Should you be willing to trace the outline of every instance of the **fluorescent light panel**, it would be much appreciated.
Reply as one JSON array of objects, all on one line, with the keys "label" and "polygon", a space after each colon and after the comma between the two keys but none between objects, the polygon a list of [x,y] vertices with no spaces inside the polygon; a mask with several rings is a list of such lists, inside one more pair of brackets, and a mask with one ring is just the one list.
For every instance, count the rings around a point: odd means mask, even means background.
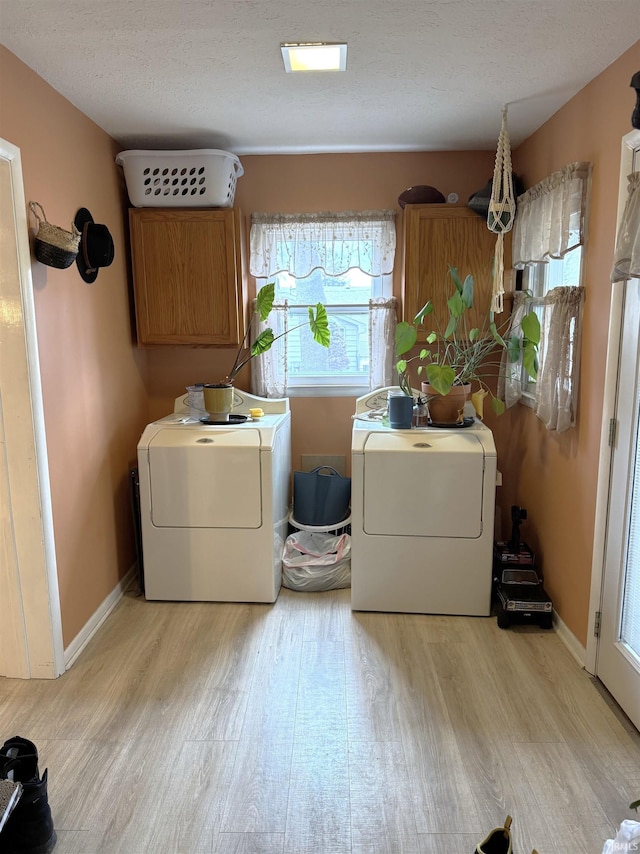
[{"label": "fluorescent light panel", "polygon": [[346,63],[347,43],[321,43],[281,43],[281,51],[286,72],[317,71],[346,71]]}]

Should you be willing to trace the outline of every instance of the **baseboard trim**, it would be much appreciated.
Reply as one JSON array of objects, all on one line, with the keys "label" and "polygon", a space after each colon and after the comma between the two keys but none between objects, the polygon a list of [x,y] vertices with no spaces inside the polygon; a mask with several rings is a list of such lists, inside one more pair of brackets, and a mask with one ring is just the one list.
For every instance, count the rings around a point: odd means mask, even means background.
[{"label": "baseboard trim", "polygon": [[126,591],[137,576],[137,564],[136,562],[113,590],[103,601],[81,630],[64,651],[65,670],[69,669],[75,662],[95,634],[116,606]]},{"label": "baseboard trim", "polygon": [[581,668],[585,668],[586,654],[586,649],[579,641],[563,621],[559,617],[554,611],[554,617],[553,621],[555,630],[569,651],[579,664]]}]

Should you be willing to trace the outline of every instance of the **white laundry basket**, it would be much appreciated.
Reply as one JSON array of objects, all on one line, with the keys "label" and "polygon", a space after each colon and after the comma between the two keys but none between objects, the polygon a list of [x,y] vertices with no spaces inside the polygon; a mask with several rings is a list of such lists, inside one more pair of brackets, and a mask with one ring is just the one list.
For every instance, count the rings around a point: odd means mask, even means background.
[{"label": "white laundry basket", "polygon": [[237,156],[224,150],[199,149],[178,151],[132,150],[119,152],[115,162],[123,168],[128,194],[132,205],[136,207],[233,207],[237,178],[243,176],[244,170]]}]

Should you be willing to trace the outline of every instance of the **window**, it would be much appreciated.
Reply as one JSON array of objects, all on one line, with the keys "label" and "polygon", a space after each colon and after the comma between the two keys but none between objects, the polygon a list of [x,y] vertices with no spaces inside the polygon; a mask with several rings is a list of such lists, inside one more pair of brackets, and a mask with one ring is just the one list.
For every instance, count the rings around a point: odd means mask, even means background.
[{"label": "window", "polygon": [[584,290],[581,281],[591,170],[591,163],[575,162],[554,173],[518,197],[512,248],[514,268],[525,271],[525,288],[534,295],[527,300],[520,296],[515,300],[512,323],[532,306],[541,319],[538,378],[534,384],[521,375],[517,363],[504,367],[504,381],[508,407],[520,400],[529,403],[548,429],[562,432],[576,424],[580,339],[580,319]]},{"label": "window", "polygon": [[[377,386],[391,381],[392,359],[387,359],[387,350],[393,351],[395,303],[392,299],[392,274],[395,249],[395,212],[350,212],[345,214],[253,215],[251,234],[251,268],[258,289],[268,282],[275,282],[275,310],[268,320],[275,334],[289,330],[268,352],[259,357],[252,383],[253,390],[264,395],[361,394],[370,389],[373,375]],[[308,308],[319,302],[327,309],[331,334],[331,344],[328,350],[315,345],[306,321]],[[379,358],[389,363],[388,376],[379,377]],[[388,315],[386,323],[377,323],[380,309]]]},{"label": "window", "polygon": [[[530,265],[524,270],[523,287],[533,295],[526,302],[526,311],[534,310],[543,328],[545,297],[556,287],[580,287],[582,279],[582,246],[580,245],[569,251],[563,258],[549,258],[546,262]],[[522,402],[533,408],[535,401],[537,383],[522,369]],[[569,357],[568,372],[572,374],[576,356],[574,349],[577,338],[576,317],[569,320]]]}]

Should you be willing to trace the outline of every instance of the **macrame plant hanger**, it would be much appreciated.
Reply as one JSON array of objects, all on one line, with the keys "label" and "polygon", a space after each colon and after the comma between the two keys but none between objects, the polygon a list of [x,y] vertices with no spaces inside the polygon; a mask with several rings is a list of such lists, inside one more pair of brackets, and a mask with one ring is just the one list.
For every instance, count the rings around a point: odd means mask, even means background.
[{"label": "macrame plant hanger", "polygon": [[491,310],[496,313],[501,313],[503,309],[504,285],[504,234],[512,229],[515,217],[516,209],[513,184],[510,141],[507,128],[507,105],[502,109],[502,124],[497,147],[491,196],[488,209],[487,224],[489,230],[497,234],[497,238],[494,257],[494,269]]}]

